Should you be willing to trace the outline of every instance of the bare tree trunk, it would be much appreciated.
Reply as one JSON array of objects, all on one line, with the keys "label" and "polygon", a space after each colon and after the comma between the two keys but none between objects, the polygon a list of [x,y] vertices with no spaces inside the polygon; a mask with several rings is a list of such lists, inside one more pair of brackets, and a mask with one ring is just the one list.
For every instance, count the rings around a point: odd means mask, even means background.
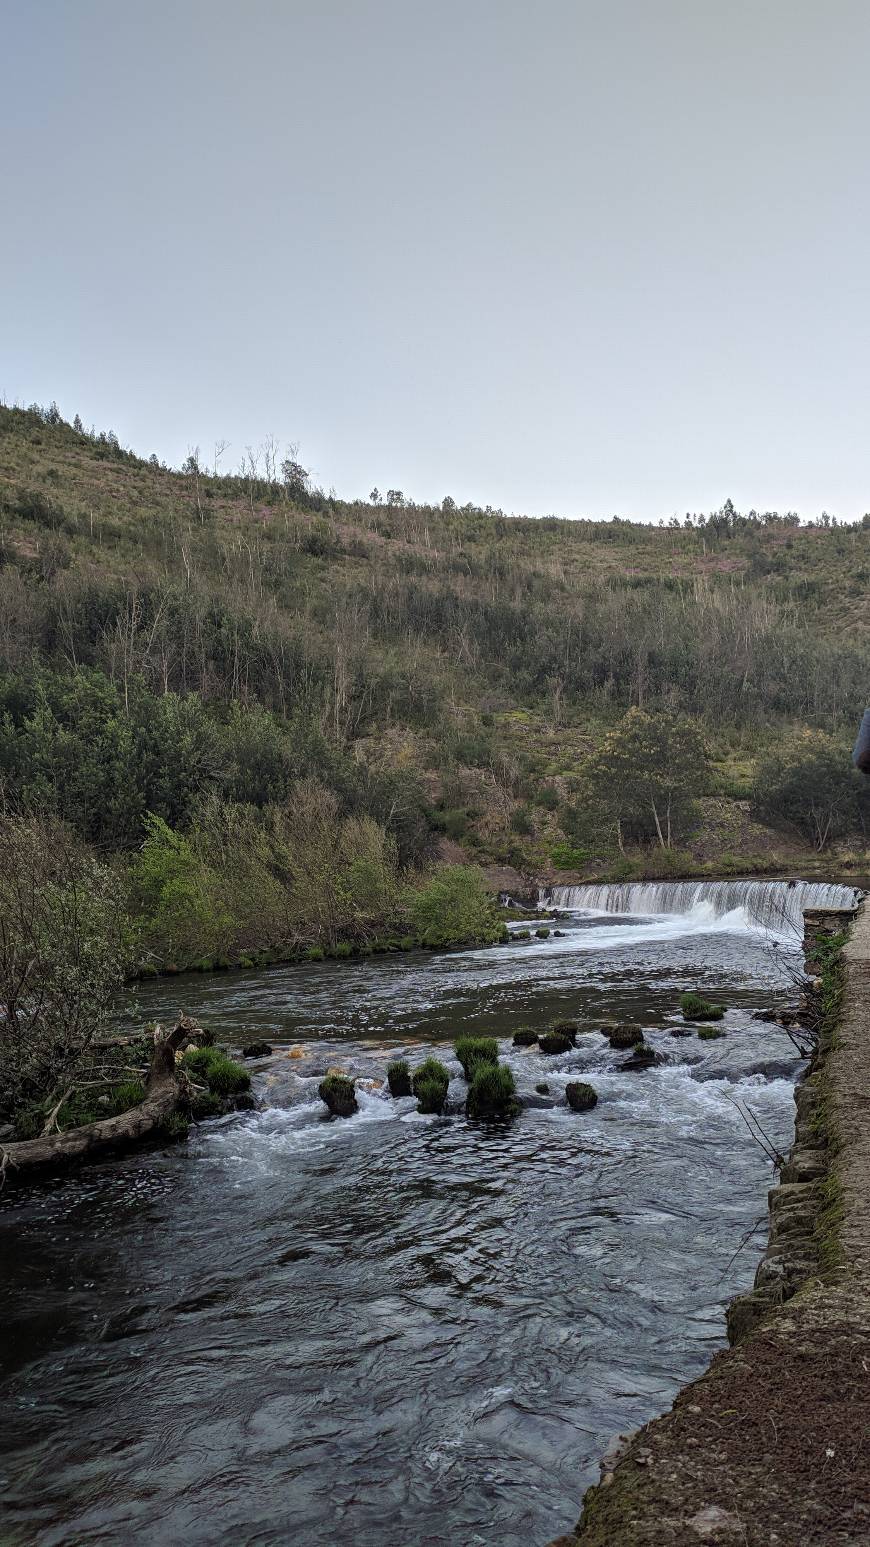
[{"label": "bare tree trunk", "polygon": [[192,1039],[197,1024],[188,1017],[181,1017],[170,1034],[155,1033],[155,1043],[143,1101],[123,1114],[54,1135],[0,1146],[0,1181],[28,1181],[38,1176],[131,1147],[150,1136],[175,1109],[184,1091],[184,1084],[176,1072],[175,1051]]},{"label": "bare tree trunk", "polygon": [[667,846],[665,843],[655,802],[651,802],[651,807],[653,814],[657,833],[660,844],[664,850]]}]

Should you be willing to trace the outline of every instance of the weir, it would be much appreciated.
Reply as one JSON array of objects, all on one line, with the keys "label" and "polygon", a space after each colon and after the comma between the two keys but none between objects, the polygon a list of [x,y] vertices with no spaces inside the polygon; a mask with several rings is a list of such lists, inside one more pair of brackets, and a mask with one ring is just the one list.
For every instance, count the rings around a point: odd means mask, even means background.
[{"label": "weir", "polygon": [[803,931],[803,912],[808,909],[835,910],[855,907],[862,893],[854,886],[820,881],[788,880],[729,879],[725,880],[668,880],[547,887],[540,890],[540,906],[569,911],[650,916],[685,916],[703,913],[714,919],[742,911],[748,924],[772,929],[791,928],[801,935]]}]

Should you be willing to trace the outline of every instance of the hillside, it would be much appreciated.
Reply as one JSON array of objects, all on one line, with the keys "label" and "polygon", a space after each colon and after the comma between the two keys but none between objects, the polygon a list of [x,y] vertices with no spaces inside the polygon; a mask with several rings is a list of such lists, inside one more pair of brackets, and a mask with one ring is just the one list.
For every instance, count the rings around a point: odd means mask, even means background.
[{"label": "hillside", "polygon": [[[812,852],[798,830],[753,821],[748,804],[758,760],[798,728],[820,729],[847,743],[869,693],[870,645],[864,600],[870,568],[870,516],[858,524],[801,526],[794,515],[718,512],[665,526],[522,518],[465,505],[418,506],[391,491],[389,502],[345,501],[312,488],[303,468],[268,442],[232,477],[209,474],[195,457],[181,473],[122,449],[113,436],[73,428],[52,411],[0,408],[0,766],[9,800],[62,815],[105,852],[136,848],[149,810],[183,833],[207,795],[259,808],[291,799],[295,782],[312,779],[334,792],[342,812],[370,817],[395,838],[402,863],[421,863],[435,852],[538,875],[698,865],[734,869],[799,864]],[[642,846],[621,857],[610,833],[584,806],[578,774],[585,758],[631,706],[699,721],[710,753],[712,777],[675,856]],[[863,862],[863,832],[844,837],[834,856]]]}]

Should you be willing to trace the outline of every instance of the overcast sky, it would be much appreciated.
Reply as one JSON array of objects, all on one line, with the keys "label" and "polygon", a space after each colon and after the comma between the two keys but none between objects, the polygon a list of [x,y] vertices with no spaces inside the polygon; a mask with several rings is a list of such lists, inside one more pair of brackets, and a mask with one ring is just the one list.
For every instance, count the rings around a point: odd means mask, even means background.
[{"label": "overcast sky", "polygon": [[278,0],[0,0],[3,240],[0,244],[0,391],[7,402],[57,399],[63,413],[115,430],[125,444],[176,463],[198,442],[207,458],[217,437],[230,442],[225,469],[267,434],[296,441],[319,482],[349,496],[394,486],[421,500],[449,495],[520,512],[657,517],[735,503],[854,517],[870,509],[870,212],[870,5],[858,0]]}]

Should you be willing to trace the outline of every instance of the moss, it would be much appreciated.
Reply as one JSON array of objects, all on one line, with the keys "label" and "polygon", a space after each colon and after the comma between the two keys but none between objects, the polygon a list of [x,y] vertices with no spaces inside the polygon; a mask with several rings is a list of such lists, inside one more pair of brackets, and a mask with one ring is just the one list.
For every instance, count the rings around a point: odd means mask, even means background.
[{"label": "moss", "polygon": [[521,940],[526,941],[531,939],[531,931],[528,929],[522,929],[517,931],[514,931],[511,937],[514,940]]},{"label": "moss", "polygon": [[505,1065],[483,1062],[474,1066],[469,1086],[466,1104],[466,1112],[469,1117],[479,1118],[511,1116],[519,1109],[515,1097],[515,1084],[511,1070]]},{"label": "moss", "polygon": [[495,1038],[466,1036],[457,1039],[454,1045],[455,1054],[462,1067],[466,1080],[470,1081],[477,1065],[481,1064],[496,1065],[498,1061],[498,1045]]},{"label": "moss", "polygon": [[551,1029],[554,1033],[570,1037],[573,1041],[576,1037],[579,1031],[579,1023],[574,1020],[562,1020],[552,1022]]},{"label": "moss", "polygon": [[412,1095],[412,1088],[409,1064],[404,1060],[397,1060],[390,1063],[387,1068],[387,1079],[390,1092],[395,1099]]},{"label": "moss", "polygon": [[225,1103],[221,1097],[211,1091],[193,1092],[189,1102],[190,1117],[197,1122],[210,1118],[222,1115],[225,1109]]},{"label": "moss", "polygon": [[597,1093],[593,1087],[586,1082],[568,1082],[565,1093],[568,1106],[573,1110],[579,1112],[589,1110],[597,1104],[598,1098]]},{"label": "moss", "polygon": [[704,999],[701,995],[694,991],[690,991],[680,995],[679,1004],[685,1021],[717,1021],[722,1019],[724,1015],[724,1008]]},{"label": "moss", "polygon": [[535,930],[535,937],[542,940],[550,938],[551,930],[547,927],[540,927]]},{"label": "moss", "polygon": [[550,1087],[548,1083],[544,1082],[540,1082],[535,1085],[535,1090],[538,1094],[547,1095],[550,1093]]},{"label": "moss", "polygon": [[449,1085],[449,1073],[440,1061],[430,1057],[414,1071],[412,1079],[412,1090],[418,1101],[419,1111],[429,1113],[440,1113],[443,1109]]},{"label": "moss", "polygon": [[726,1035],[724,1030],[718,1026],[710,1025],[704,1025],[698,1027],[697,1037],[702,1040],[710,1040],[722,1038]]},{"label": "moss", "polygon": [[333,1116],[348,1117],[358,1110],[355,1092],[355,1081],[343,1075],[334,1074],[325,1076],[318,1086],[318,1093]]}]

